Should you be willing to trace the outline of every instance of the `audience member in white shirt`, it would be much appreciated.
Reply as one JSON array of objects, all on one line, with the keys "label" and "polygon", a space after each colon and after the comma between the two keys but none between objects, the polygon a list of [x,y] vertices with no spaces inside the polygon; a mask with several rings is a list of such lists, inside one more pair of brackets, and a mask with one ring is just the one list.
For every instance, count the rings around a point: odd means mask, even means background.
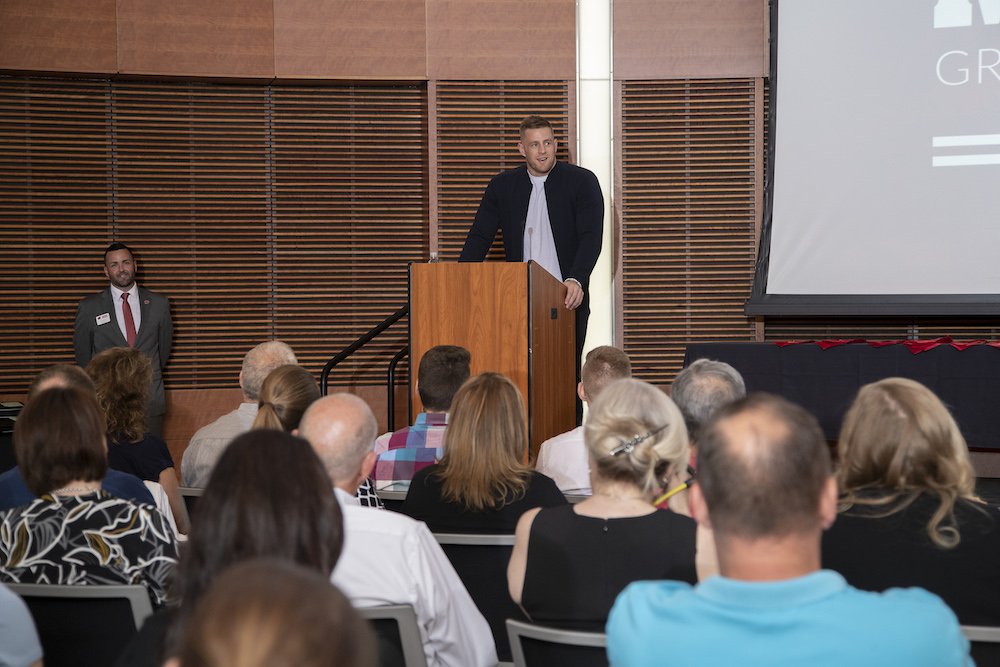
[{"label": "audience member in white shirt", "polygon": [[355,494],[358,487],[369,475],[376,458],[372,448],[377,432],[376,420],[365,402],[352,394],[334,394],[314,402],[303,416],[298,434],[308,440],[323,462],[341,505],[344,517],[345,545],[331,579],[358,608],[388,604],[409,604],[414,607],[429,667],[492,667],[498,661],[491,629],[426,525],[401,514],[358,506]]},{"label": "audience member in white shirt", "polygon": [[[554,480],[562,492],[591,495],[590,462],[584,440],[584,426],[580,427],[546,440],[540,447],[536,469]],[[611,346],[600,346],[589,352],[581,372],[582,381],[577,386],[578,397],[584,402],[589,403],[608,385],[617,380],[631,377],[631,364],[626,352]]]}]

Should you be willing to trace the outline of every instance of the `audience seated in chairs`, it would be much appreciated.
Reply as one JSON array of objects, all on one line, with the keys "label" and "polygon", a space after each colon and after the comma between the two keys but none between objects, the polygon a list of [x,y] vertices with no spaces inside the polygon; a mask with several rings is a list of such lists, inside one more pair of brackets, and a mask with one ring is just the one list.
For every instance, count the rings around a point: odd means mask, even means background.
[{"label": "audience seated in chairs", "polygon": [[[26,402],[30,402],[33,397],[45,389],[56,387],[74,387],[96,395],[96,389],[93,382],[84,370],[78,366],[69,364],[56,364],[45,369],[38,374],[29,385]],[[108,468],[101,482],[101,488],[111,496],[148,504],[155,504],[152,495],[143,482],[133,475]],[[30,503],[37,499],[24,482],[20,467],[16,466],[0,475],[0,512]]]},{"label": "audience seated in chairs", "polygon": [[408,483],[418,471],[436,462],[443,453],[443,440],[454,395],[465,381],[470,377],[471,352],[462,347],[451,345],[438,345],[425,352],[420,360],[414,390],[419,396],[423,411],[416,416],[412,425],[378,437],[375,442],[374,451],[378,457],[372,476],[377,488],[383,490],[395,484]]},{"label": "audience seated in chairs", "polygon": [[100,489],[107,466],[104,417],[95,395],[79,388],[49,388],[32,397],[19,416],[14,431],[15,446],[26,484],[38,500],[0,514],[0,580],[13,583],[94,584],[141,584],[147,587],[154,605],[163,605],[167,596],[167,577],[176,561],[178,546],[165,518],[152,506],[112,497]]},{"label": "audience seated in chairs", "polygon": [[[261,386],[258,411],[251,429],[271,428],[291,433],[297,430],[302,417],[307,408],[320,397],[319,387],[312,375],[305,369],[296,365],[285,365],[276,369],[269,374]],[[363,506],[384,509],[384,504],[376,493],[371,478],[366,478],[357,489],[356,496]]]},{"label": "audience seated in chairs", "polygon": [[686,471],[689,451],[687,433],[681,412],[665,393],[649,384],[632,378],[610,383],[594,401],[584,430],[591,461],[592,496],[576,505],[528,510],[518,522],[514,551],[508,569],[510,595],[535,622],[569,629],[603,631],[610,610],[618,594],[633,580],[673,579],[696,584],[695,554],[697,526],[693,519],[668,510],[657,510],[652,503],[662,489],[680,485],[674,471]]},{"label": "audience seated in chairs", "polygon": [[152,362],[148,356],[137,348],[113,347],[94,356],[85,369],[95,383],[98,398],[105,415],[108,434],[108,463],[111,468],[137,476],[141,480],[159,483],[166,494],[175,525],[180,534],[186,534],[185,515],[182,505],[173,461],[166,443],[159,437],[147,432],[148,397],[153,374]]},{"label": "audience seated in chairs", "polygon": [[823,538],[823,565],[839,572],[854,586],[879,592],[891,587],[920,586],[944,598],[964,625],[1000,626],[1000,512],[974,497],[975,474],[969,460],[967,445],[949,411],[929,389],[910,379],[888,378],[862,387],[844,420],[838,447],[840,463],[837,476],[842,502],[837,520]]},{"label": "audience seated in chairs", "polygon": [[[338,559],[343,542],[342,515],[321,463],[309,445],[302,439],[275,430],[256,430],[237,437],[219,459],[192,517],[192,528],[174,580],[177,606],[153,616],[117,663],[120,667],[160,666],[163,658],[172,656],[181,642],[197,602],[220,573],[233,564],[259,557],[275,558],[304,565],[328,579]],[[163,646],[168,624],[170,628],[167,643]]]},{"label": "audience seated in chairs", "polygon": [[310,404],[321,396],[317,382],[307,370],[298,365],[283,365],[272,371],[267,377],[261,387],[257,413],[251,429],[269,429],[282,430],[289,433],[298,428],[301,417]]},{"label": "audience seated in chairs", "polygon": [[[539,449],[536,470],[552,478],[563,493],[591,494],[590,465],[589,455],[584,440],[584,426],[580,426],[542,442]],[[599,346],[588,352],[581,371],[581,380],[577,386],[578,398],[588,404],[596,398],[604,388],[614,381],[631,377],[631,362],[626,352],[611,346]]]},{"label": "audience seated in chairs", "polygon": [[692,461],[696,459],[697,438],[701,429],[720,408],[746,395],[745,383],[740,373],[728,363],[701,358],[695,361],[678,373],[670,387],[670,396],[683,415],[692,449]]},{"label": "audience seated in chairs", "polygon": [[243,401],[237,409],[200,428],[192,437],[183,453],[181,464],[183,487],[204,488],[212,470],[225,449],[236,436],[250,430],[258,411],[258,402],[262,384],[271,371],[281,366],[297,364],[297,360],[291,347],[281,341],[271,340],[259,344],[249,350],[243,358],[239,376],[239,386],[242,391]]},{"label": "audience seated in chairs", "polygon": [[513,532],[519,518],[525,511],[537,507],[564,505],[567,501],[552,479],[529,468],[524,462],[527,450],[525,405],[517,387],[501,374],[489,372],[471,378],[456,393],[444,442],[444,455],[439,463],[423,469],[414,476],[402,508],[403,512],[426,523],[433,532]]},{"label": "audience seated in chairs", "polygon": [[729,665],[766,665],[770,667],[835,666],[965,667],[969,664],[969,643],[962,635],[956,617],[938,597],[919,589],[895,589],[879,594],[851,588],[838,573],[820,569],[820,533],[834,522],[837,512],[837,485],[831,474],[830,454],[818,422],[802,408],[774,395],[752,394],[721,409],[699,436],[698,482],[690,490],[692,513],[700,525],[711,525],[718,548],[721,574],[695,585],[674,581],[632,582],[616,600],[606,627],[608,656],[615,667],[655,667],[674,662],[690,667]]},{"label": "audience seated in chairs", "polygon": [[371,667],[376,665],[374,639],[370,628],[341,592],[317,571],[285,560],[258,559],[234,565],[214,581],[197,604],[176,658],[167,661],[165,667]]},{"label": "audience seated in chairs", "polygon": [[308,409],[302,420],[300,434],[309,441],[323,462],[331,485],[341,504],[344,518],[345,548],[331,579],[358,607],[398,604],[411,605],[415,611],[427,664],[431,667],[493,667],[497,660],[490,628],[425,524],[398,513],[359,506],[355,494],[358,484],[367,477],[376,458],[372,445],[377,432],[376,420],[367,404],[356,395],[340,393],[321,398]]}]

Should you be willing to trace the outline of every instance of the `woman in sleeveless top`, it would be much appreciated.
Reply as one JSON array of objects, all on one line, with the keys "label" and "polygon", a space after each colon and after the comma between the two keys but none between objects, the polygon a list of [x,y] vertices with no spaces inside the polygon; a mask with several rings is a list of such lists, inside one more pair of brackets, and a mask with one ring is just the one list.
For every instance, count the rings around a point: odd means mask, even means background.
[{"label": "woman in sleeveless top", "polygon": [[591,461],[592,497],[572,506],[527,511],[517,525],[515,546],[507,573],[511,596],[535,622],[572,629],[603,631],[607,616],[618,594],[627,584],[637,580],[670,578],[695,583],[696,524],[690,517],[654,507],[654,498],[663,490],[680,485],[679,476],[686,475],[689,446],[685,424],[679,409],[662,391],[640,380],[624,379],[607,386],[592,403],[584,434]]}]

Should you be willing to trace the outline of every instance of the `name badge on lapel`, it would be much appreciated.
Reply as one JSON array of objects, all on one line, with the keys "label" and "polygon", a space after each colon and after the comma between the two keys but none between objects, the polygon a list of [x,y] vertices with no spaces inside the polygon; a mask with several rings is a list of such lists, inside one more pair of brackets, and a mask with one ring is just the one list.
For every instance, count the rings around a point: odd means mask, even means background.
[{"label": "name badge on lapel", "polygon": [[105,313],[97,316],[96,319],[96,323],[98,326],[106,324],[110,322],[111,318],[109,313]]}]

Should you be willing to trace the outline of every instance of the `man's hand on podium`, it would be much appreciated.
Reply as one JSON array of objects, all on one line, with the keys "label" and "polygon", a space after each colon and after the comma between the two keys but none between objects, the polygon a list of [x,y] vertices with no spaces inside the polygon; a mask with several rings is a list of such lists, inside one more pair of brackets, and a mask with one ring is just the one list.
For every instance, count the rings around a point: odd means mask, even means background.
[{"label": "man's hand on podium", "polygon": [[565,302],[565,307],[571,310],[576,309],[582,302],[584,294],[580,283],[574,279],[566,279],[563,284],[566,286],[567,290]]}]

